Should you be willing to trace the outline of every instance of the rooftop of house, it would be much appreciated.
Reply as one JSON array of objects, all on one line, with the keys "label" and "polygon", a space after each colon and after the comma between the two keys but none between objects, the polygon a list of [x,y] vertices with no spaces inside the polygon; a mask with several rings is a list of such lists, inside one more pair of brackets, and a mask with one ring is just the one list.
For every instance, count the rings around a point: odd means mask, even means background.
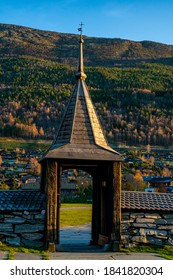
[{"label": "rooftop of house", "polygon": [[173,178],[168,176],[143,176],[143,178],[145,182],[156,183],[171,183],[169,182],[173,181]]}]

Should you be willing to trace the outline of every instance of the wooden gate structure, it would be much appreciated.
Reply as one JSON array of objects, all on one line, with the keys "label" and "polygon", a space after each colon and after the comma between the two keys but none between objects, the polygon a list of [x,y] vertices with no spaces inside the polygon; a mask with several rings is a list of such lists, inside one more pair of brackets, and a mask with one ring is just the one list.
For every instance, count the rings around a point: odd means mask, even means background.
[{"label": "wooden gate structure", "polygon": [[105,236],[113,252],[119,248],[120,238],[121,210],[121,165],[122,159],[119,153],[112,149],[109,145],[105,137],[104,132],[92,102],[85,82],[86,76],[83,65],[83,46],[82,27],[79,42],[79,59],[78,68],[76,74],[76,82],[56,136],[51,146],[43,156],[40,162],[42,167],[41,178],[41,191],[46,193],[47,201],[46,243],[48,248],[52,247],[55,249],[57,244],[59,244],[59,226],[60,196],[61,192],[60,179],[61,174],[64,169],[81,169],[92,175],[93,179],[93,193],[92,216],[92,223],[91,238],[92,244],[98,244],[99,236]]}]

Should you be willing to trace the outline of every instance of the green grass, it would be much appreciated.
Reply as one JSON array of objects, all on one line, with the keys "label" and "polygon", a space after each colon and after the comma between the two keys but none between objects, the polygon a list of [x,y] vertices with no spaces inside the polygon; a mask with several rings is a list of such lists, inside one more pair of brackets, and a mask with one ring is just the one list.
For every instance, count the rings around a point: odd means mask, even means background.
[{"label": "green grass", "polygon": [[126,253],[135,252],[148,253],[152,253],[157,254],[161,257],[165,258],[169,260],[173,260],[173,246],[169,245],[161,246],[149,245],[151,246],[145,245],[147,246],[134,247],[127,249],[121,249],[121,251]]},{"label": "green grass", "polygon": [[21,246],[15,246],[7,245],[2,243],[1,245],[0,243],[0,251],[4,251],[8,252],[8,260],[14,260],[15,253],[17,253],[17,252],[29,254],[29,253],[38,254],[42,257],[43,260],[48,260],[49,258],[48,254],[46,250],[40,249],[29,248]]},{"label": "green grass", "polygon": [[61,209],[66,208],[79,208],[77,207],[82,208],[90,208],[93,206],[91,204],[81,203],[62,203],[61,205]]},{"label": "green grass", "polygon": [[91,204],[62,204],[61,208],[60,209],[60,227],[69,226],[79,226],[87,224],[91,222],[92,214],[92,209]]},{"label": "green grass", "polygon": [[47,141],[35,140],[26,140],[22,139],[4,138],[0,138],[0,149],[14,149],[18,148],[21,149],[41,149],[45,150],[50,146],[51,142]]}]

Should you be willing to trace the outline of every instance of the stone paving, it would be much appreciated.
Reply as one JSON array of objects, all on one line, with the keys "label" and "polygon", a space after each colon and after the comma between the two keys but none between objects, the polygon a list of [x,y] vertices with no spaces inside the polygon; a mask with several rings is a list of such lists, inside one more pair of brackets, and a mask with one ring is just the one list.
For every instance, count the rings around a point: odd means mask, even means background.
[{"label": "stone paving", "polygon": [[[110,253],[96,252],[57,252],[53,253],[48,253],[49,259],[50,260],[167,260],[153,253],[132,253],[128,254],[124,253],[114,253],[108,252]],[[42,260],[42,258],[39,254],[21,253],[16,253],[14,257],[15,260]],[[0,252],[0,260],[7,260],[8,258],[8,252]]]},{"label": "stone paving", "polygon": [[0,260],[7,260],[8,258],[8,252],[2,251],[0,251]]}]

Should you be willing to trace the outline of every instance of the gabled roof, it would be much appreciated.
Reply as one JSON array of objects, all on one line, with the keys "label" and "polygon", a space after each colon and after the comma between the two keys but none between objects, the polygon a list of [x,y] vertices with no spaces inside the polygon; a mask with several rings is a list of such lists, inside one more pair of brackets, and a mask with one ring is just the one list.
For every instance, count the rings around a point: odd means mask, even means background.
[{"label": "gabled roof", "polygon": [[83,42],[82,35],[81,33],[79,44],[80,42],[79,55],[79,63],[78,68],[76,74],[76,83],[67,106],[63,117],[57,134],[54,141],[49,149],[43,158],[79,159],[94,160],[101,160],[122,161],[122,159],[118,152],[117,152],[110,147],[105,137],[104,132],[91,99],[85,82],[86,76],[84,72],[83,65]]}]

